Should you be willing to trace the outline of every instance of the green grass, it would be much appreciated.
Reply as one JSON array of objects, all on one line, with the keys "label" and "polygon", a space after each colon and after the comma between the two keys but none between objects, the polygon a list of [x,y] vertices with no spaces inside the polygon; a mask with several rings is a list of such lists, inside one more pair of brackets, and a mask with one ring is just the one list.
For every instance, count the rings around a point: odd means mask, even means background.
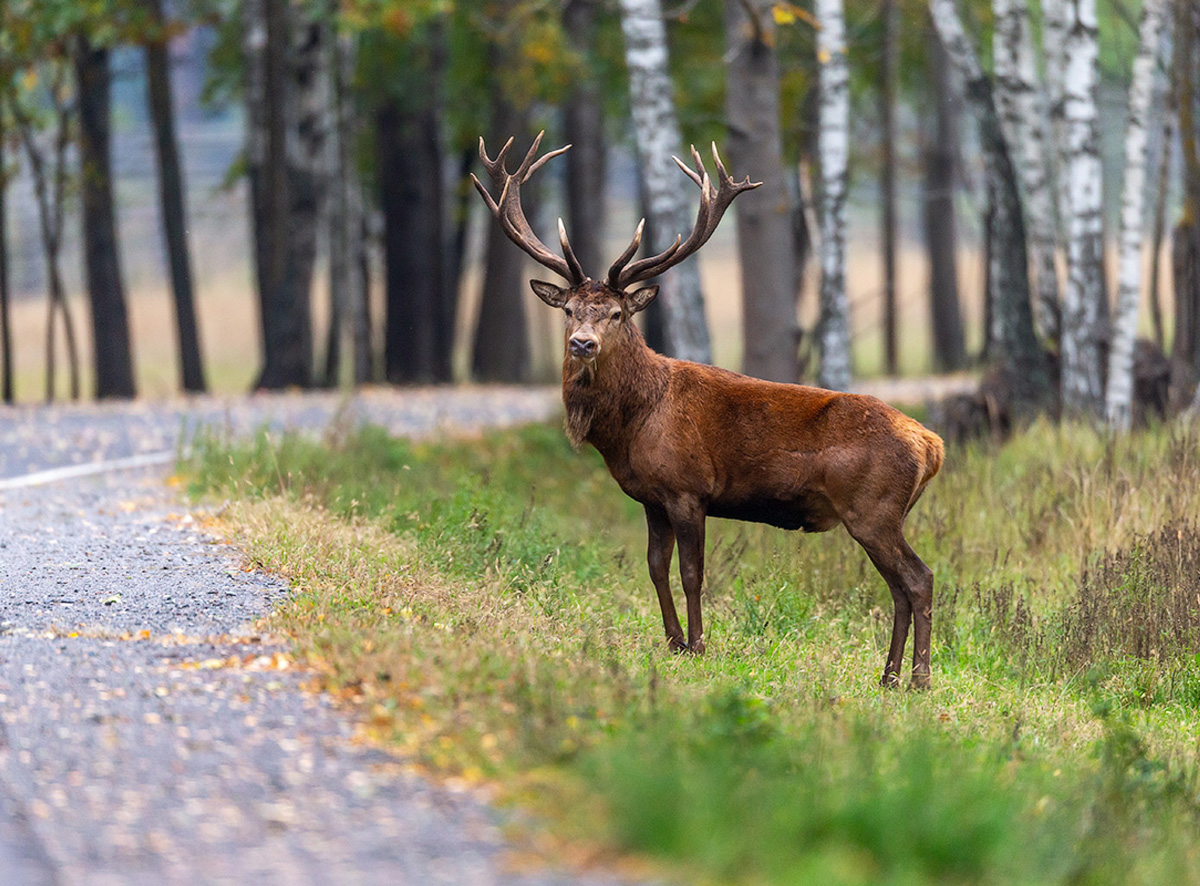
[{"label": "green grass", "polygon": [[708,654],[700,658],[669,654],[645,566],[642,509],[621,494],[594,452],[573,453],[556,427],[534,427],[460,443],[414,444],[371,429],[319,443],[262,437],[249,446],[206,442],[187,469],[195,495],[230,500],[222,519],[254,561],[289,578],[297,594],[272,618],[323,676],[326,687],[360,703],[370,732],[442,774],[488,780],[544,815],[569,843],[649,857],[681,878],[716,883],[1200,883],[1196,742],[1200,711],[1200,445],[1193,432],[1165,427],[1113,440],[1081,427],[1037,425],[1004,445],[982,444],[949,452],[945,468],[910,517],[908,537],[936,574],[934,688],[930,693],[884,692],[876,684],[890,628],[891,602],[882,581],[843,530],[809,537],[748,524],[710,520],[706,610]]}]

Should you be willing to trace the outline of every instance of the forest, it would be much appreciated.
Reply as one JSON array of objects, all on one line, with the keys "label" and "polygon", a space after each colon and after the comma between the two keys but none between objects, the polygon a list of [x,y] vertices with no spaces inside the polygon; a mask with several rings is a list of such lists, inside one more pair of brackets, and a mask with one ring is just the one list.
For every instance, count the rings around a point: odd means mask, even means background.
[{"label": "forest", "polygon": [[[658,252],[691,227],[697,195],[670,160],[713,142],[732,173],[765,183],[734,206],[729,273],[704,282],[694,259],[669,272],[643,326],[650,344],[667,354],[708,362],[718,360],[753,376],[848,389],[857,375],[979,370],[981,388],[946,407],[952,434],[1043,412],[1091,417],[1124,428],[1147,408],[1161,415],[1193,407],[1200,360],[1200,239],[1195,222],[1200,181],[1196,142],[1197,9],[1189,2],[1110,0],[884,0],[798,4],[760,0],[490,0],[471,4],[444,0],[153,0],[5,0],[0,29],[0,195],[22,193],[35,200],[42,290],[22,297],[44,299],[44,394],[81,396],[84,377],[97,398],[136,396],[136,351],[122,266],[122,189],[114,186],[113,133],[132,124],[113,107],[114,59],[140,55],[146,134],[153,144],[160,251],[157,290],[170,293],[174,371],[177,390],[206,389],[205,347],[222,336],[199,321],[205,258],[189,243],[189,181],[174,109],[172,45],[191,40],[204,48],[204,107],[239,121],[242,139],[223,176],[250,233],[240,263],[258,331],[252,388],[546,379],[548,330],[528,292],[525,259],[489,221],[468,180],[480,167],[480,136],[493,152],[512,136],[516,156],[544,129],[547,147],[573,146],[524,196],[534,226],[549,235],[561,214],[583,268],[597,277],[645,217],[645,252]],[[15,397],[8,249],[11,208],[0,212],[0,351],[5,401]],[[63,268],[76,229],[81,274]],[[80,339],[94,341],[91,367],[80,367]]]}]

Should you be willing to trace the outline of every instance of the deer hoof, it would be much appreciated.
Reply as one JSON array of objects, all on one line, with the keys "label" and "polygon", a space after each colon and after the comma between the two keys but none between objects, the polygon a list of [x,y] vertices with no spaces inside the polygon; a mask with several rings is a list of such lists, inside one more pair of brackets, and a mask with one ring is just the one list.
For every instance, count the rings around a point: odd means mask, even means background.
[{"label": "deer hoof", "polygon": [[894,689],[900,687],[900,678],[897,672],[886,669],[880,681],[880,686],[886,689]]},{"label": "deer hoof", "polygon": [[910,690],[926,691],[931,688],[931,679],[929,673],[914,673],[909,684]]},{"label": "deer hoof", "polygon": [[677,653],[683,653],[691,651],[687,643],[682,639],[674,637],[668,637],[668,646],[671,651]]}]

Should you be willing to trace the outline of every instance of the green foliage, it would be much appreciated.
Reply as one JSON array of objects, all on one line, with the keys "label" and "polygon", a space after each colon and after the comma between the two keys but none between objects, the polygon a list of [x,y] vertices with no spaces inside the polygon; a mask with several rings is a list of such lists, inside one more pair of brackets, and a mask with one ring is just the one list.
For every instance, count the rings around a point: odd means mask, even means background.
[{"label": "green foliage", "polygon": [[698,659],[668,654],[642,559],[645,541],[640,508],[621,495],[594,452],[572,453],[558,428],[535,427],[464,443],[410,443],[370,429],[324,441],[261,437],[250,447],[202,443],[191,468],[194,492],[265,500],[268,516],[238,518],[255,560],[291,579],[297,598],[276,618],[336,688],[363,696],[379,734],[439,770],[501,777],[569,833],[661,859],[693,880],[726,883],[1141,883],[1198,882],[1195,730],[1200,727],[1200,662],[1194,640],[1197,531],[1177,516],[1200,513],[1200,442],[1193,433],[1164,428],[1114,440],[1080,427],[1038,425],[1004,445],[981,444],[949,451],[945,468],[910,518],[909,538],[937,574],[933,692],[884,693],[874,684],[890,628],[890,599],[866,558],[841,531],[810,539],[762,527],[711,520],[707,598],[709,653]]}]

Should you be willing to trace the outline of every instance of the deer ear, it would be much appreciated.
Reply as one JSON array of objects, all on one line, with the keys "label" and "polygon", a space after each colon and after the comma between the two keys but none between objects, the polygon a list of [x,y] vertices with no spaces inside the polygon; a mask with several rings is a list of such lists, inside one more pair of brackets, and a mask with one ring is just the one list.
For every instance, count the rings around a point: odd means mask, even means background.
[{"label": "deer ear", "polygon": [[627,295],[627,302],[629,313],[636,313],[642,311],[652,303],[659,293],[659,285],[655,284],[643,287]]},{"label": "deer ear", "polygon": [[530,284],[535,294],[548,305],[555,308],[561,308],[567,303],[570,294],[568,290],[547,282],[531,279]]}]

